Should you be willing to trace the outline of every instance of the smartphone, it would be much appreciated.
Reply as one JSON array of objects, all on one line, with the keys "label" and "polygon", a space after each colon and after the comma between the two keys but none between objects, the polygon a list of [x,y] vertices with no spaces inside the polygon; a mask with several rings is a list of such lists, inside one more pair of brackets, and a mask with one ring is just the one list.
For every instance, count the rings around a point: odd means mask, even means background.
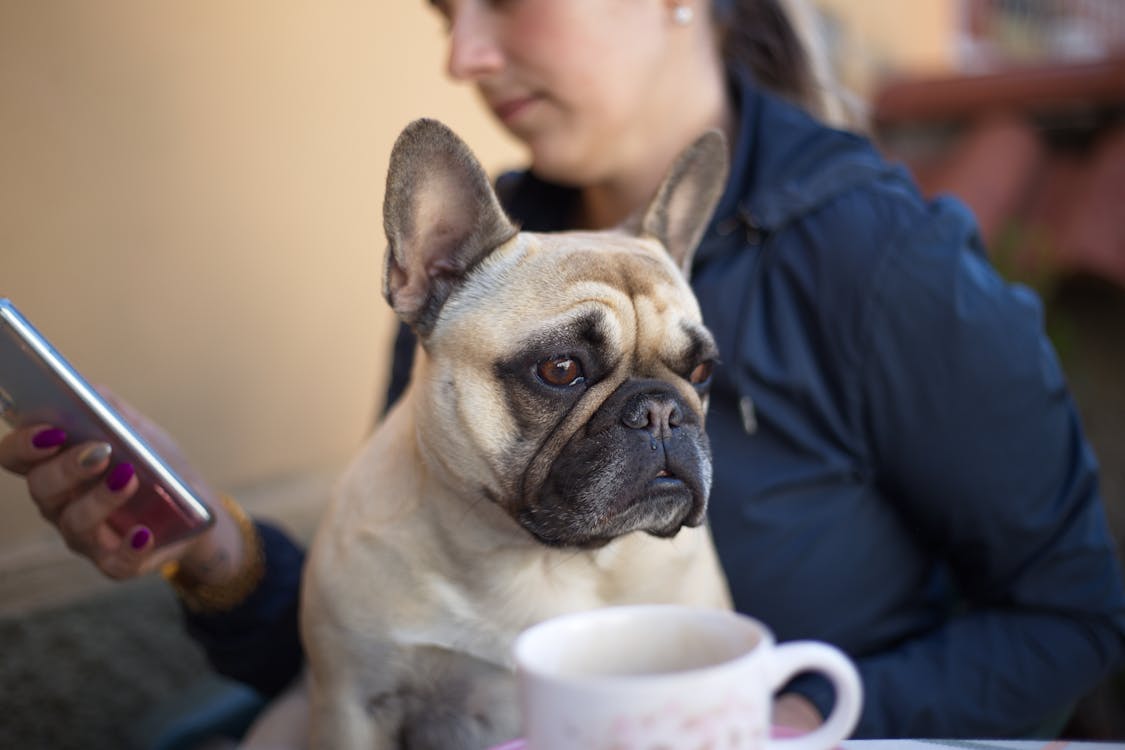
[{"label": "smartphone", "polygon": [[109,518],[110,526],[123,535],[137,525],[144,525],[153,533],[155,546],[162,546],[187,538],[204,530],[213,523],[213,514],[189,484],[179,477],[146,441],[63,357],[7,299],[0,298],[0,416],[14,428],[43,422],[65,430],[70,444],[94,440],[104,441],[112,447],[111,464],[130,462],[141,484],[135,494]]}]

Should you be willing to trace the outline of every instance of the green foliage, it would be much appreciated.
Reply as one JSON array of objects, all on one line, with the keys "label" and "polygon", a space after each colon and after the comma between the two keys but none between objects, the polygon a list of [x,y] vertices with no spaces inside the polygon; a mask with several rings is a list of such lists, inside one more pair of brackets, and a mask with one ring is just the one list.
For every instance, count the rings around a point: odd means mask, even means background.
[{"label": "green foliage", "polygon": [[1043,227],[1018,219],[1012,219],[1003,226],[989,250],[991,260],[1001,275],[1008,280],[1026,285],[1035,291],[1044,303],[1046,332],[1066,370],[1077,365],[1077,321],[1066,309],[1053,303],[1061,278],[1053,262],[1055,255],[1053,243]]}]

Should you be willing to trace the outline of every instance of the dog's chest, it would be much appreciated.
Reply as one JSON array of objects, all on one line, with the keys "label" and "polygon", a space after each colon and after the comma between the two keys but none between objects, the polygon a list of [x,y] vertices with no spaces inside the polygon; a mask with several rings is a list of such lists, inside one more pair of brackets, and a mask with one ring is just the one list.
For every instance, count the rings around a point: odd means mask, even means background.
[{"label": "dog's chest", "polygon": [[391,638],[399,644],[432,645],[469,653],[480,659],[509,666],[511,641],[524,628],[555,615],[602,606],[617,598],[621,584],[613,573],[598,569],[588,557],[577,558],[551,554],[538,554],[503,560],[482,561],[471,568],[420,573],[416,581],[415,602],[428,602],[426,606],[416,609],[409,606],[392,626]]}]

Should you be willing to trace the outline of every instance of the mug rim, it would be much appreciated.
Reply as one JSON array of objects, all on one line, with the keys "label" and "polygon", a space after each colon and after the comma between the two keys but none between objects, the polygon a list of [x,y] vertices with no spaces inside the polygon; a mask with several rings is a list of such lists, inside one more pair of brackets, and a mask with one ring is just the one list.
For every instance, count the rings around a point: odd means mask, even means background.
[{"label": "mug rim", "polygon": [[[641,682],[657,684],[667,681],[678,681],[738,668],[747,661],[755,658],[775,645],[775,638],[770,628],[758,619],[734,610],[712,607],[672,604],[624,604],[566,613],[552,617],[530,626],[520,633],[513,644],[512,655],[517,671],[541,680],[574,685],[592,685],[635,684]],[[646,615],[695,620],[701,617],[736,624],[757,636],[752,646],[742,652],[713,663],[671,671],[660,671],[631,674],[592,674],[570,673],[542,666],[542,659],[530,659],[528,652],[537,641],[553,631],[574,627],[576,622],[603,619],[607,621],[642,617]]]}]

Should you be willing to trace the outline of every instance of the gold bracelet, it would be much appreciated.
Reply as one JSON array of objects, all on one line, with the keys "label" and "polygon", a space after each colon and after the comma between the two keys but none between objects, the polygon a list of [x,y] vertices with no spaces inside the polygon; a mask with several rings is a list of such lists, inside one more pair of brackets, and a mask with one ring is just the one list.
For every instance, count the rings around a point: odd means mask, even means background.
[{"label": "gold bracelet", "polygon": [[170,561],[161,566],[161,574],[172,587],[179,599],[193,612],[214,613],[229,611],[244,601],[257,589],[265,574],[265,556],[261,539],[252,521],[242,508],[231,498],[225,494],[220,496],[221,504],[236,522],[243,544],[243,559],[238,571],[229,580],[217,584],[201,582],[184,574],[178,561]]}]

